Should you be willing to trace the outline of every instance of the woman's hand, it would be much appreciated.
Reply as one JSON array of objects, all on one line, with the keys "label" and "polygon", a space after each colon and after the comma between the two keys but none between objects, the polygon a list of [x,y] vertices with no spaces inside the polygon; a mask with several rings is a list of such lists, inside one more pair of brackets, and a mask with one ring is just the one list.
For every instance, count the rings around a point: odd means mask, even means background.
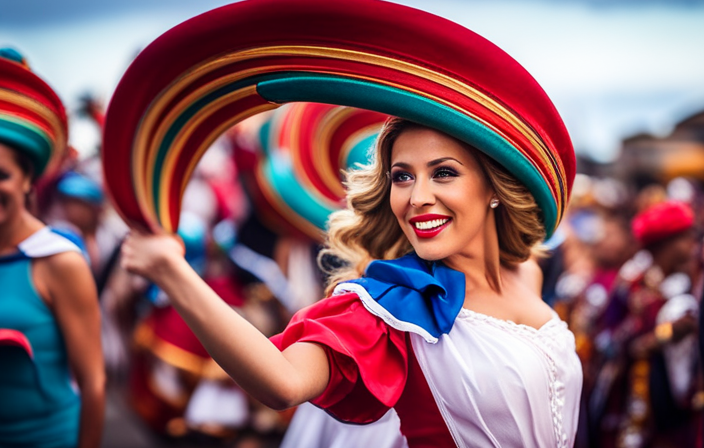
[{"label": "woman's hand", "polygon": [[178,236],[164,233],[149,234],[133,229],[122,244],[121,265],[129,272],[140,275],[158,284],[164,276],[168,276],[173,264],[184,260],[185,249]]}]

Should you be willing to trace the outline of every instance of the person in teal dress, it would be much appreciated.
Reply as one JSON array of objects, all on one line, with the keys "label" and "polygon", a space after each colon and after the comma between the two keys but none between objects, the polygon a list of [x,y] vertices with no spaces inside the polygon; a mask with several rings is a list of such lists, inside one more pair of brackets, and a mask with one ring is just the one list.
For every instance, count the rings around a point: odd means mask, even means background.
[{"label": "person in teal dress", "polygon": [[44,172],[52,169],[65,151],[67,128],[64,108],[52,89],[30,71],[20,54],[13,50],[0,49],[0,447],[64,448],[69,447],[94,448],[100,445],[104,412],[105,380],[100,334],[100,316],[95,285],[88,265],[79,247],[48,227],[29,212],[28,205],[35,181]]}]

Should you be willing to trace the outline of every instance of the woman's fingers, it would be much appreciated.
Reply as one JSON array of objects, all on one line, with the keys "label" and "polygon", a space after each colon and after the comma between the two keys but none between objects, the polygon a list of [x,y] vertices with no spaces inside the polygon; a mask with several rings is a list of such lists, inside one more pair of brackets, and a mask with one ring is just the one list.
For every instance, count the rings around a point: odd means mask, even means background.
[{"label": "woman's fingers", "polygon": [[184,248],[180,239],[176,236],[164,233],[150,234],[137,230],[132,229],[129,233],[122,245],[122,257],[121,262],[123,267],[128,271],[135,274],[141,275],[153,280],[154,275],[162,270],[165,265],[171,260],[184,257]]}]

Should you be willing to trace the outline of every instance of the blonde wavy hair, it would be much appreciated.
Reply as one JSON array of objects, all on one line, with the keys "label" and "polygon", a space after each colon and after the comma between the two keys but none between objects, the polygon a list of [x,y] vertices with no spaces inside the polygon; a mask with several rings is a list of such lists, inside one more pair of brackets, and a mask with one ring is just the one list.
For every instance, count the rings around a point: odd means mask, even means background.
[{"label": "blonde wavy hair", "polygon": [[[384,125],[376,143],[373,163],[346,171],[347,208],[334,213],[329,217],[326,245],[319,255],[318,261],[321,268],[328,276],[326,294],[330,294],[333,287],[340,282],[360,277],[372,260],[398,258],[412,251],[413,247],[405,236],[390,206],[390,192],[391,180],[387,174],[390,170],[391,150],[398,136],[406,130],[424,127],[413,122],[398,118],[390,118]],[[538,257],[545,253],[540,244],[546,234],[541,218],[541,212],[532,195],[525,186],[490,157],[466,144],[462,143],[477,159],[491,187],[500,201],[500,205],[495,211],[501,264],[512,265],[525,261],[532,255]]]}]

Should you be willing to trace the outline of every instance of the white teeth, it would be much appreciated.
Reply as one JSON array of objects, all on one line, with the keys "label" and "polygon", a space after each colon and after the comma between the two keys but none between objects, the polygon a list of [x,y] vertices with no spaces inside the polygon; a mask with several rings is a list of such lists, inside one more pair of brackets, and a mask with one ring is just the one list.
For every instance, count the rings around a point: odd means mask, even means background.
[{"label": "white teeth", "polygon": [[438,219],[427,221],[423,221],[415,222],[414,225],[417,229],[422,230],[427,230],[441,226],[450,220],[447,218],[442,219]]}]

